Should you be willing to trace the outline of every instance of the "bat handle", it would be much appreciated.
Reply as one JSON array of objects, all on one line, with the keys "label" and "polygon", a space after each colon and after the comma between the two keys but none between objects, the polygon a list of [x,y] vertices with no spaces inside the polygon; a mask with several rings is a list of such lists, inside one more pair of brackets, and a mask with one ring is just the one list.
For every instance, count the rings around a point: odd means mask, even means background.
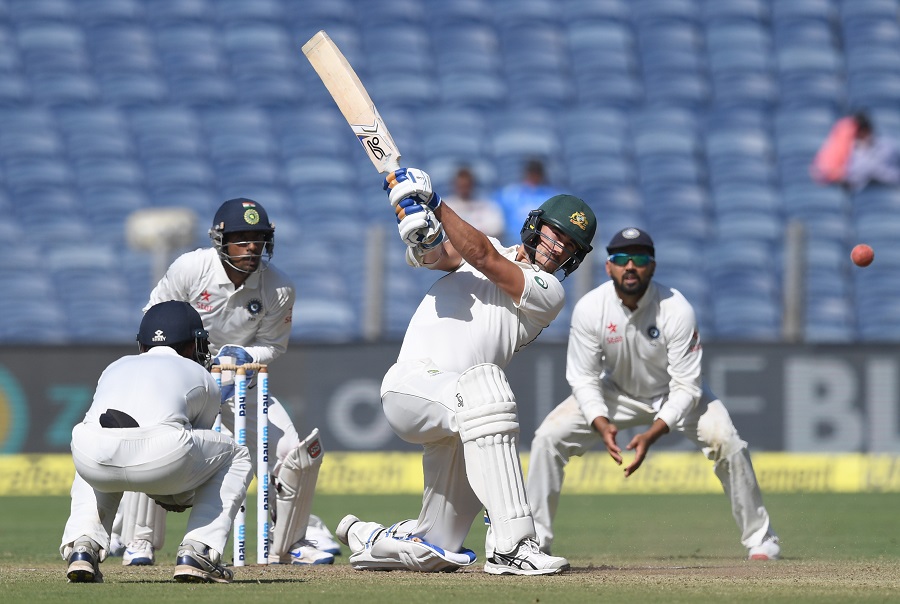
[{"label": "bat handle", "polygon": [[383,168],[382,173],[390,173],[399,169],[400,168],[399,161],[399,156],[391,156],[386,158],[383,164]]}]

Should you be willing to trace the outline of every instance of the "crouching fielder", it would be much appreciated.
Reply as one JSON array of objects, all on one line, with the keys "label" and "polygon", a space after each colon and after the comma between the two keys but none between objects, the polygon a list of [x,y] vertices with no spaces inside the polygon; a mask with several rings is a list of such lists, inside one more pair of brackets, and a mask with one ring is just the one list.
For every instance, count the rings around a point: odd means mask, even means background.
[{"label": "crouching fielder", "polygon": [[621,449],[616,441],[618,429],[649,425],[646,431],[635,436],[625,448],[635,451],[634,460],[624,470],[626,478],[639,468],[653,442],[672,429],[682,432],[714,463],[714,470],[728,497],[749,559],[761,560],[777,559],[780,554],[779,541],[770,524],[745,441],[741,440],[724,405],[701,382],[701,347],[692,306],[678,291],[651,282],[655,267],[654,246],[649,235],[632,227],[615,234],[609,245],[606,269],[611,279],[584,296],[574,308],[568,348],[566,375],[574,393],[553,410],[539,427],[532,442],[528,478],[528,496],[533,508],[540,549],[549,553],[553,542],[552,526],[562,487],[565,467],[572,456],[579,456],[601,441],[616,463],[622,465]]},{"label": "crouching fielder", "polygon": [[564,304],[564,290],[555,272],[571,273],[588,253],[596,224],[592,210],[581,200],[567,195],[555,196],[530,213],[522,232],[523,244],[506,248],[468,225],[432,191],[428,175],[416,169],[402,169],[388,175],[385,185],[396,213],[409,264],[448,272],[429,291],[411,320],[396,364],[387,372],[380,391],[386,419],[400,438],[422,446],[425,487],[420,517],[386,526],[347,515],[338,525],[336,536],[351,547],[350,565],[361,570],[451,571],[474,564],[476,555],[462,546],[474,520],[485,507],[492,521],[484,571],[493,574],[541,575],[558,573],[569,567],[566,559],[547,555],[538,549],[518,455],[518,425],[516,401],[503,370],[517,350],[531,342],[557,316]]}]

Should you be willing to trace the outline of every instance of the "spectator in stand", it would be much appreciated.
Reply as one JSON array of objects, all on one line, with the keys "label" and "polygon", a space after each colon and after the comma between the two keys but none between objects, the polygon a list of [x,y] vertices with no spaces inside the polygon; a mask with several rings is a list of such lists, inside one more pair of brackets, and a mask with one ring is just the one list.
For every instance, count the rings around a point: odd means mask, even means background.
[{"label": "spectator in stand", "polygon": [[499,204],[492,200],[476,196],[477,183],[472,170],[467,166],[460,166],[456,172],[453,183],[453,194],[445,200],[449,201],[463,219],[489,237],[500,239],[504,236],[505,222],[503,211]]},{"label": "spectator in stand", "polygon": [[517,241],[520,236],[520,229],[518,225],[531,209],[538,207],[550,198],[562,192],[548,183],[543,162],[538,159],[531,159],[525,163],[521,182],[505,185],[495,194],[495,199],[502,209],[504,214],[506,232],[505,241]]},{"label": "spectator in stand", "polygon": [[858,112],[851,116],[845,117],[837,121],[816,156],[811,167],[811,174],[814,180],[822,184],[840,184],[847,187],[851,192],[859,192],[871,182],[890,185],[900,184],[900,163],[895,146],[885,136],[877,135],[870,117],[864,112]]}]

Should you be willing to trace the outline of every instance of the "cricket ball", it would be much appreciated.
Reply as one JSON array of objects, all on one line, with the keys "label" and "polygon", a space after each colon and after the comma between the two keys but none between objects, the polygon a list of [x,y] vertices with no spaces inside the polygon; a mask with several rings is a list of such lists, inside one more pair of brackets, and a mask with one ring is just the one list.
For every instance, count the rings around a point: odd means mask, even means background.
[{"label": "cricket ball", "polygon": [[863,244],[858,244],[851,250],[851,260],[858,266],[865,267],[871,264],[874,259],[874,251],[869,245]]}]

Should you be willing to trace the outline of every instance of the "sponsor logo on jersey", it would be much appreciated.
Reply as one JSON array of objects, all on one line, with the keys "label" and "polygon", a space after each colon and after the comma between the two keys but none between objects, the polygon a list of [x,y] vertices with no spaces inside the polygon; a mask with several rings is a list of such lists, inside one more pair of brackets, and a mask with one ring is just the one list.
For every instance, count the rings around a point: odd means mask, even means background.
[{"label": "sponsor logo on jersey", "polygon": [[654,325],[655,326],[650,326],[647,330],[647,335],[652,339],[658,339],[660,335],[660,332],[658,328]]},{"label": "sponsor logo on jersey", "polygon": [[548,284],[539,276],[535,276],[534,279],[539,286],[544,289],[548,289]]}]

